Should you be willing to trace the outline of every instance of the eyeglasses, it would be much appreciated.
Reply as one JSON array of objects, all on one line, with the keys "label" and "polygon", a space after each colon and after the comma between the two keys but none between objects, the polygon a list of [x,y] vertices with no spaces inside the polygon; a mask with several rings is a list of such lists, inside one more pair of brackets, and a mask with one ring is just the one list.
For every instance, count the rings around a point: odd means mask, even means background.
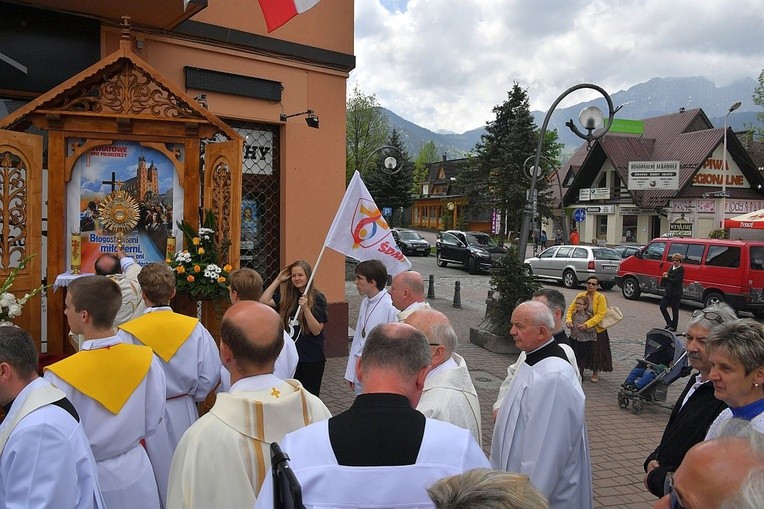
[{"label": "eyeglasses", "polygon": [[673,486],[673,476],[671,472],[666,475],[668,488],[667,494],[671,497],[669,499],[670,509],[684,509],[679,500],[675,490]]},{"label": "eyeglasses", "polygon": [[708,320],[715,322],[717,324],[722,324],[724,321],[723,317],[718,313],[714,311],[697,310],[692,313],[692,316],[695,318],[702,316]]},{"label": "eyeglasses", "polygon": [[442,345],[435,343],[434,343],[429,343],[429,346],[432,346],[437,347]]}]

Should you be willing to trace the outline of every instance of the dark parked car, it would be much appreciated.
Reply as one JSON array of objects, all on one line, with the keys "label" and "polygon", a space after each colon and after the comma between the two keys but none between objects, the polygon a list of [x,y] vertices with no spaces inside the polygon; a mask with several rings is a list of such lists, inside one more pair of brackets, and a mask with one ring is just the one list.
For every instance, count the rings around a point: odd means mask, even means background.
[{"label": "dark parked car", "polygon": [[481,270],[487,270],[497,263],[500,258],[506,255],[508,249],[498,245],[487,233],[467,231],[449,230],[440,233],[439,239],[436,243],[436,250],[437,264],[441,267],[445,267],[450,263],[462,264],[472,275]]},{"label": "dark parked car", "polygon": [[399,248],[403,253],[405,255],[412,255],[416,254],[424,256],[429,256],[431,248],[431,244],[418,233],[414,231],[405,229],[393,228],[391,232]]},{"label": "dark parked car", "polygon": [[615,251],[620,255],[623,260],[629,257],[642,250],[645,247],[642,245],[619,245],[611,248]]}]

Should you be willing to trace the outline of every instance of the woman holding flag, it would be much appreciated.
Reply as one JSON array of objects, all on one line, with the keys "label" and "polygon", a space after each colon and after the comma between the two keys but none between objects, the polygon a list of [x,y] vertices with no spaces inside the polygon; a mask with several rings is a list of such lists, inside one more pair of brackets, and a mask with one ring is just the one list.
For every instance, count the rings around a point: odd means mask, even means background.
[{"label": "woman holding flag", "polygon": [[318,397],[326,361],[324,350],[324,342],[323,327],[328,320],[327,301],[324,295],[313,286],[308,287],[312,271],[310,264],[304,260],[298,260],[280,272],[276,278],[263,292],[260,301],[276,309],[281,316],[285,328],[296,343],[299,359],[294,377],[310,392]]}]

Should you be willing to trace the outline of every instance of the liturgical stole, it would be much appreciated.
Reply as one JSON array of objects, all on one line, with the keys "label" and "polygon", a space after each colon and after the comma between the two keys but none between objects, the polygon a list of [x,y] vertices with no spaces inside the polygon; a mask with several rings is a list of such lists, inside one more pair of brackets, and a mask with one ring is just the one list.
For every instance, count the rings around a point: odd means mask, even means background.
[{"label": "liturgical stole", "polygon": [[198,323],[198,319],[169,311],[150,312],[120,325],[119,328],[135,336],[140,342],[149,347],[165,362],[169,362],[190,335]]}]

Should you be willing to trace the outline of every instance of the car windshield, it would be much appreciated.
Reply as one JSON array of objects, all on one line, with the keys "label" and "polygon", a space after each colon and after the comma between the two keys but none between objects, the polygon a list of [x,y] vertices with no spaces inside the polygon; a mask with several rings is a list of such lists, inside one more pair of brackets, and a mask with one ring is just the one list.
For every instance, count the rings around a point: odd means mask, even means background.
[{"label": "car windshield", "polygon": [[498,246],[494,240],[490,236],[486,234],[465,234],[469,245],[484,247],[496,247]]},{"label": "car windshield", "polygon": [[418,240],[422,238],[418,233],[411,231],[398,231],[398,236],[400,240]]},{"label": "car windshield", "polygon": [[607,248],[592,248],[594,259],[601,260],[621,260],[621,257],[615,250]]}]

